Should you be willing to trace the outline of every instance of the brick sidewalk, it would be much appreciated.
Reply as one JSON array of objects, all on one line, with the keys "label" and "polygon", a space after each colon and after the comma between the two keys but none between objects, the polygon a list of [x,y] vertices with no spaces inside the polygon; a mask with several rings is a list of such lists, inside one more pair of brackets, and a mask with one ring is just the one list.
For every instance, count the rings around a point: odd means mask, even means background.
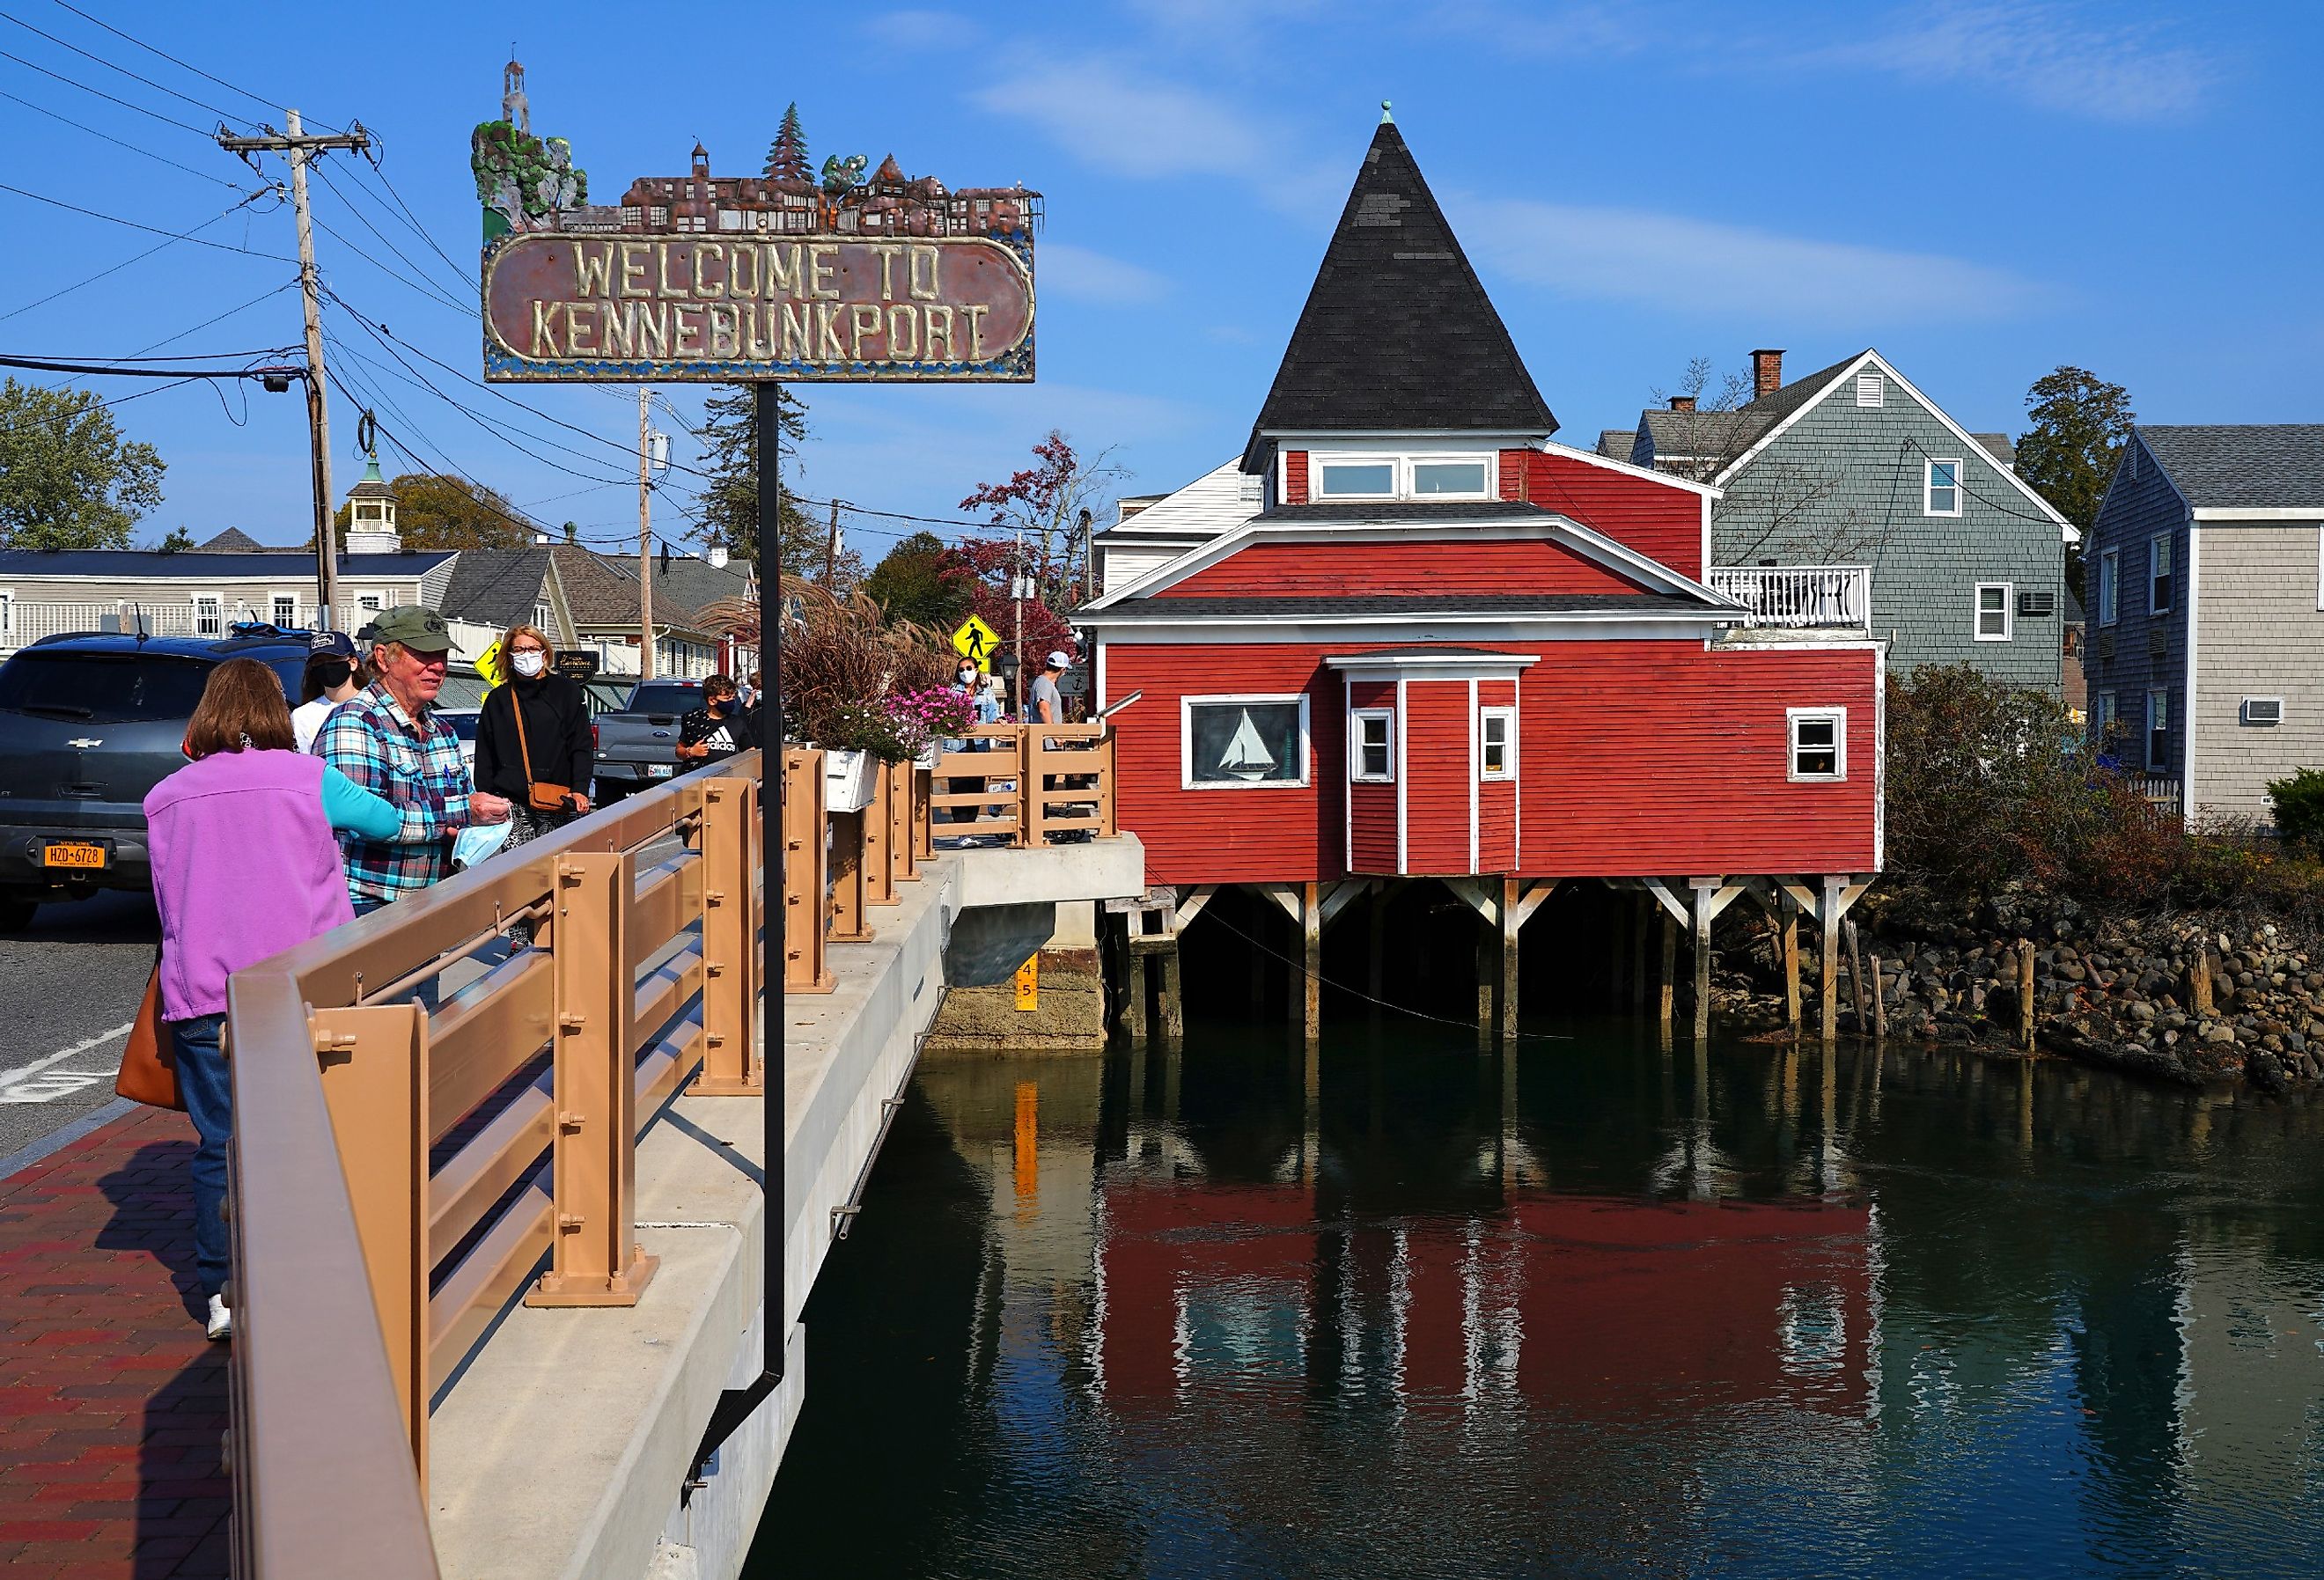
[{"label": "brick sidewalk", "polygon": [[143,1109],[87,1135],[0,1183],[0,1580],[226,1575],[229,1492],[220,1463],[220,1439],[226,1424],[226,1346],[207,1342],[194,1311],[189,1167],[195,1139],[184,1115]]}]

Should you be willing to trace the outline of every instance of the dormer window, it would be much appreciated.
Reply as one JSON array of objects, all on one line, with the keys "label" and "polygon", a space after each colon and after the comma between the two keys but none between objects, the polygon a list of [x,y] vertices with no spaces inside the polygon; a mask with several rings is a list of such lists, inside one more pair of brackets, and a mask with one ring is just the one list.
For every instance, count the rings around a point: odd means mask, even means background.
[{"label": "dormer window", "polygon": [[1488,455],[1336,455],[1319,453],[1312,456],[1313,497],[1318,501],[1456,500],[1487,500],[1494,497],[1495,457]]}]

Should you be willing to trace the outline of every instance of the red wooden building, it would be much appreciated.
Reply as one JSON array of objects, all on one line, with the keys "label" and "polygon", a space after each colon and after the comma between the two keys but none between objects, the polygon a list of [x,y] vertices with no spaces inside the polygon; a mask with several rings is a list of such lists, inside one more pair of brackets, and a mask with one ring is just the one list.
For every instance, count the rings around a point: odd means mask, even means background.
[{"label": "red wooden building", "polygon": [[1174,541],[1150,533],[1170,502],[1146,511],[1140,573],[1088,605],[1098,704],[1143,692],[1119,717],[1120,817],[1145,843],[1149,882],[1172,887],[1186,919],[1223,883],[1261,886],[1303,924],[1309,960],[1306,1026],[1314,1032],[1321,931],[1354,895],[1397,879],[1446,879],[1500,932],[1502,1024],[1514,1026],[1517,931],[1558,882],[1585,878],[1648,893],[1696,936],[1697,1027],[1703,1026],[1709,922],[1738,893],[1813,910],[1826,934],[1881,864],[1882,645],[1860,627],[1767,620],[1766,607],[1712,589],[1710,488],[1555,443],[1557,425],[1393,124],[1382,121],[1240,461],[1254,497],[1241,521]]}]

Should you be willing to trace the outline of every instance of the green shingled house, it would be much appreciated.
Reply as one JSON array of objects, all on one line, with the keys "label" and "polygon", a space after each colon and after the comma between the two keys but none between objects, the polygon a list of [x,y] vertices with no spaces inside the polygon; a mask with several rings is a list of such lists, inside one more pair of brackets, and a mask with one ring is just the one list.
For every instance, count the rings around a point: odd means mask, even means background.
[{"label": "green shingled house", "polygon": [[1780,350],[1754,351],[1754,399],[1720,410],[1702,410],[1688,396],[1642,414],[1635,430],[1601,433],[1600,454],[1712,484],[1723,492],[1713,508],[1711,586],[1751,605],[1768,625],[1858,627],[1890,642],[1889,672],[1901,675],[1922,664],[1966,662],[2006,683],[2059,690],[2065,638],[2064,547],[2073,529],[2016,474],[2007,436],[1969,432],[1869,348],[1786,383]]}]

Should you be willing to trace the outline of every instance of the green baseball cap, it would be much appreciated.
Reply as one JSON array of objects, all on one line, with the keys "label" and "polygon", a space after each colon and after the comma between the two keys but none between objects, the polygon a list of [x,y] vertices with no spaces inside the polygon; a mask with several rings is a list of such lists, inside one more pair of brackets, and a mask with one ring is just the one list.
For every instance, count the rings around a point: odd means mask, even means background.
[{"label": "green baseball cap", "polygon": [[447,624],[438,613],[419,605],[400,605],[382,612],[364,629],[364,633],[375,642],[396,642],[414,651],[431,653],[448,652],[454,644]]}]

